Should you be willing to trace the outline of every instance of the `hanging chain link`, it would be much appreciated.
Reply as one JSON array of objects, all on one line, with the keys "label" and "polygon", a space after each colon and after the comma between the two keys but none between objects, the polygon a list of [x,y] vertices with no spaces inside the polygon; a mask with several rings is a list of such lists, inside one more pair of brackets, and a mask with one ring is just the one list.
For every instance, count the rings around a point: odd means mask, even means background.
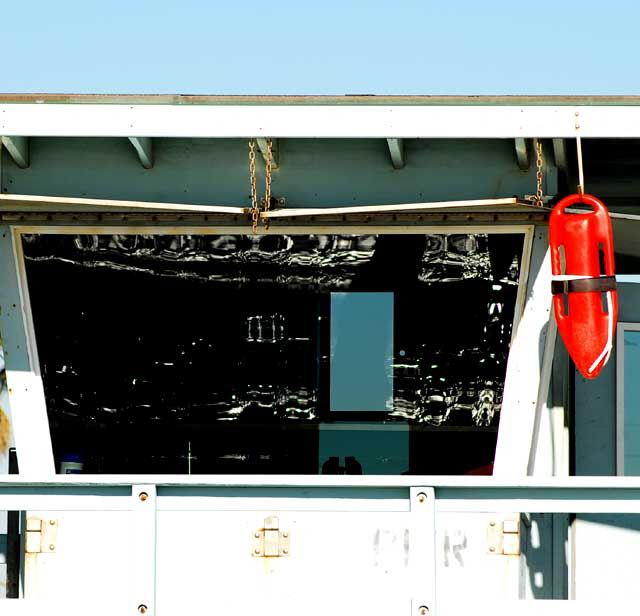
[{"label": "hanging chain link", "polygon": [[269,229],[269,221],[263,214],[270,209],[271,201],[272,168],[273,154],[273,144],[272,139],[267,139],[266,143],[267,149],[265,156],[266,171],[265,176],[265,194],[259,206],[258,202],[256,182],[256,170],[255,153],[256,141],[252,137],[249,141],[249,164],[251,188],[251,206],[250,213],[252,221],[252,233],[257,233],[260,219],[264,222],[265,229]]},{"label": "hanging chain link", "polygon": [[260,213],[258,203],[256,183],[255,145],[255,141],[252,137],[249,141],[249,164],[251,193],[251,207],[250,211],[252,222],[252,233],[257,233]]},{"label": "hanging chain link", "polygon": [[533,205],[540,207],[544,207],[543,190],[543,182],[544,178],[543,171],[543,153],[541,140],[535,138],[536,164],[536,175],[537,187],[536,194],[531,199]]},{"label": "hanging chain link", "polygon": [[[273,144],[272,139],[268,138],[266,143],[267,147],[266,158],[265,183],[265,194],[263,202],[263,213],[269,211],[271,204],[272,165],[273,151]],[[263,216],[262,219],[266,230],[269,230],[269,219]]]}]

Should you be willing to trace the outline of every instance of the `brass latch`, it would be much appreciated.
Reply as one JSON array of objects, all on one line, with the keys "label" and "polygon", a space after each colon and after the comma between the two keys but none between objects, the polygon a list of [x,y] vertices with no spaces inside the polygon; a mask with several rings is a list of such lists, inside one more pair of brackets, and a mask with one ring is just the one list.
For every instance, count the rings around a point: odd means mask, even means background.
[{"label": "brass latch", "polygon": [[42,519],[33,517],[29,517],[26,522],[25,545],[25,553],[50,553],[55,552],[57,543],[58,520],[54,519]]},{"label": "brass latch", "polygon": [[514,519],[490,520],[487,533],[488,546],[488,550],[490,554],[516,555],[520,555],[520,521],[519,516]]},{"label": "brass latch", "polygon": [[254,532],[252,554],[255,557],[277,557],[290,555],[290,535],[288,531],[281,531],[279,528],[279,520],[277,516],[270,516],[264,519],[264,527]]}]

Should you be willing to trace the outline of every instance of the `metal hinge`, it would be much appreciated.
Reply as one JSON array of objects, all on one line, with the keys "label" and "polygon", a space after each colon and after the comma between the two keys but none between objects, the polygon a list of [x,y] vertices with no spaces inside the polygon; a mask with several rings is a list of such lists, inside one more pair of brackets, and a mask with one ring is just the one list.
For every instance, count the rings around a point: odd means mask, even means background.
[{"label": "metal hinge", "polygon": [[497,520],[493,519],[489,523],[487,531],[488,549],[489,553],[493,554],[512,555],[520,555],[520,516],[502,520]]},{"label": "metal hinge", "polygon": [[54,519],[42,519],[34,517],[29,517],[26,522],[25,545],[25,553],[51,553],[56,551],[58,528],[58,520]]},{"label": "metal hinge", "polygon": [[255,557],[277,557],[290,555],[290,532],[279,530],[279,520],[277,516],[270,516],[264,519],[264,527],[254,532],[253,539],[252,555]]}]

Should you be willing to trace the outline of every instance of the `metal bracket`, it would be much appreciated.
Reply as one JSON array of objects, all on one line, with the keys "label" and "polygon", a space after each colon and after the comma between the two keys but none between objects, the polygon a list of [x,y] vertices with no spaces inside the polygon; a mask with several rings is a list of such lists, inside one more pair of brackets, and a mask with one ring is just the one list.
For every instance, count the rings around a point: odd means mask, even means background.
[{"label": "metal bracket", "polygon": [[257,557],[277,557],[290,555],[290,532],[279,530],[279,520],[277,516],[270,516],[265,518],[263,528],[255,531],[253,537],[252,556]]},{"label": "metal bracket", "polygon": [[488,548],[489,554],[514,555],[520,555],[520,515],[516,517],[511,517],[500,521],[495,519],[490,521],[487,531]]},{"label": "metal bracket", "polygon": [[58,520],[54,519],[42,519],[33,517],[29,517],[26,524],[25,543],[25,553],[51,553],[56,551],[58,528]]}]

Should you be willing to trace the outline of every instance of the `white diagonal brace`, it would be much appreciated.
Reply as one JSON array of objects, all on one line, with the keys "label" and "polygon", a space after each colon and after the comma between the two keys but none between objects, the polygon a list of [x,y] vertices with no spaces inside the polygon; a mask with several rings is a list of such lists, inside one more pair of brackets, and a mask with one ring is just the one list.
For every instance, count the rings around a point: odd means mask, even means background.
[{"label": "white diagonal brace", "polygon": [[146,169],[151,169],[153,166],[153,145],[151,137],[129,137],[129,140],[135,149],[141,164]]},{"label": "white diagonal brace", "polygon": [[2,143],[5,147],[13,160],[18,167],[23,168],[28,168],[30,163],[29,154],[29,138],[22,136],[15,136],[9,137],[4,135],[1,139]]},{"label": "white diagonal brace", "polygon": [[524,138],[515,138],[515,149],[518,166],[520,170],[524,171],[528,170],[530,165],[527,140]]},{"label": "white diagonal brace", "polygon": [[552,140],[555,163],[556,167],[561,170],[565,172],[567,171],[567,160],[566,147],[565,140],[561,138],[557,138]]},{"label": "white diagonal brace", "polygon": [[547,399],[549,376],[555,340],[555,330],[553,326],[549,327],[552,304],[550,291],[551,277],[550,253],[547,227],[538,226],[533,237],[524,309],[514,334],[508,359],[493,475],[503,477],[526,477],[530,468],[530,451],[536,435],[536,424],[541,402]]},{"label": "white diagonal brace", "polygon": [[396,169],[400,169],[405,166],[404,145],[404,140],[400,138],[388,138],[386,139],[393,167]]},{"label": "white diagonal brace", "polygon": [[[279,166],[279,144],[278,139],[271,139],[272,143],[272,168],[276,170]],[[268,139],[259,137],[256,140],[259,149],[266,162],[267,152],[267,143]]]}]

